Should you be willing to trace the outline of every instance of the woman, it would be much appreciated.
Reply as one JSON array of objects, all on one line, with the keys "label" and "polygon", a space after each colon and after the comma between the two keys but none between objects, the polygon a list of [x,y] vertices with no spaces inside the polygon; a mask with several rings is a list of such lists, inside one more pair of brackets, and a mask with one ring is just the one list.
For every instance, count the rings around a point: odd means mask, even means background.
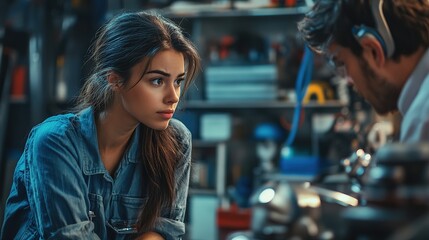
[{"label": "woman", "polygon": [[180,97],[187,89],[199,70],[200,62],[196,49],[175,24],[153,12],[122,13],[111,20],[98,32],[92,54],[95,66],[93,75],[87,80],[80,95],[76,113],[53,116],[34,128],[29,135],[24,152],[16,168],[13,185],[7,202],[1,239],[180,239],[185,232],[184,218],[190,170],[191,138],[189,130],[177,120],[172,119]]}]

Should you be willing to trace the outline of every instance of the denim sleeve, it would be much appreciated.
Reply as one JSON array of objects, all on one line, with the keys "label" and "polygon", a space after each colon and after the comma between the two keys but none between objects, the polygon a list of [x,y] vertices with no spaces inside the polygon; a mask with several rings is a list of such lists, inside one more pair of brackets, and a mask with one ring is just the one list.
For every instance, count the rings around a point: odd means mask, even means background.
[{"label": "denim sleeve", "polygon": [[183,154],[175,173],[176,187],[176,197],[173,208],[170,210],[169,215],[163,217],[158,219],[159,223],[155,228],[156,231],[163,235],[166,240],[174,240],[181,239],[185,233],[185,225],[184,220],[185,216],[187,199],[188,193],[191,164],[192,139],[191,134],[188,129],[185,128],[181,123],[179,126],[182,145],[183,145]]},{"label": "denim sleeve", "polygon": [[32,132],[29,139],[30,143],[25,151],[27,164],[26,188],[29,199],[30,206],[35,216],[39,234],[44,239],[100,239],[93,231],[94,225],[90,220],[88,214],[89,202],[87,189],[78,159],[78,153],[76,145],[76,137],[73,138],[66,128],[60,124],[44,124]]}]

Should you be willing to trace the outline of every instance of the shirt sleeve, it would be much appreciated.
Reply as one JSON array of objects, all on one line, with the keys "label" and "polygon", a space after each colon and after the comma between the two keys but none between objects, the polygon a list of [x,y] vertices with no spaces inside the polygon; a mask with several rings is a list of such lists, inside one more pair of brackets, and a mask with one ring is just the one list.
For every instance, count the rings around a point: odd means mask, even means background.
[{"label": "shirt sleeve", "polygon": [[429,140],[429,120],[427,116],[423,116],[419,113],[411,116],[407,116],[403,120],[401,126],[400,134],[400,138],[401,142],[412,143],[417,143],[427,141]]},{"label": "shirt sleeve", "polygon": [[185,223],[184,223],[186,208],[188,194],[190,173],[191,169],[191,161],[192,143],[192,139],[191,134],[188,129],[184,127],[181,123],[181,131],[180,138],[183,145],[183,153],[182,158],[179,162],[178,166],[175,172],[176,186],[176,197],[171,210],[170,208],[169,214],[162,217],[157,221],[159,221],[155,229],[158,232],[167,240],[175,240],[180,239],[185,233]]},{"label": "shirt sleeve", "polygon": [[44,124],[32,132],[29,138],[28,148],[25,152],[26,156],[27,174],[27,192],[31,209],[35,215],[37,225],[40,236],[44,239],[100,239],[94,232],[94,225],[90,220],[88,215],[89,203],[87,189],[78,159],[77,149],[74,142],[70,140],[70,133],[60,124]]}]

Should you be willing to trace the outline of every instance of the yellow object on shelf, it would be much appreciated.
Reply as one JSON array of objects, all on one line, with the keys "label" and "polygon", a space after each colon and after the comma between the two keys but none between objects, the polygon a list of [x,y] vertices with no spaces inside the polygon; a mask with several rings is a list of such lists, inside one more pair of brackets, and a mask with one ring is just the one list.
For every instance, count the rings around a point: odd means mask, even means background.
[{"label": "yellow object on shelf", "polygon": [[313,99],[313,96],[315,96],[315,100],[320,104],[322,104],[326,102],[326,100],[330,100],[334,98],[334,94],[332,88],[327,83],[318,81],[317,81],[310,83],[308,87],[304,98],[303,101],[304,104],[308,103],[309,101]]}]

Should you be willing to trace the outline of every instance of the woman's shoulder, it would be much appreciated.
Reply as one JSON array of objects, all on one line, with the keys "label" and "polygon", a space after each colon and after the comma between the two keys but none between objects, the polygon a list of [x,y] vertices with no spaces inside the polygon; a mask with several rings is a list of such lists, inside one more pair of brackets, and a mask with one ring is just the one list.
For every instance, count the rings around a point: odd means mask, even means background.
[{"label": "woman's shoulder", "polygon": [[60,114],[49,117],[34,127],[33,128],[30,133],[32,137],[38,140],[46,140],[50,139],[56,141],[62,141],[70,137],[74,133],[75,129],[76,115],[71,113],[66,114]]},{"label": "woman's shoulder", "polygon": [[170,125],[174,130],[175,134],[180,146],[180,150],[182,154],[179,161],[179,165],[183,165],[191,162],[191,158],[192,140],[192,136],[190,131],[182,122],[177,119],[171,119],[170,121]]},{"label": "woman's shoulder", "polygon": [[178,138],[186,140],[186,139],[190,139],[192,136],[191,137],[191,133],[189,130],[180,120],[176,119],[171,119],[169,124],[175,131]]}]

